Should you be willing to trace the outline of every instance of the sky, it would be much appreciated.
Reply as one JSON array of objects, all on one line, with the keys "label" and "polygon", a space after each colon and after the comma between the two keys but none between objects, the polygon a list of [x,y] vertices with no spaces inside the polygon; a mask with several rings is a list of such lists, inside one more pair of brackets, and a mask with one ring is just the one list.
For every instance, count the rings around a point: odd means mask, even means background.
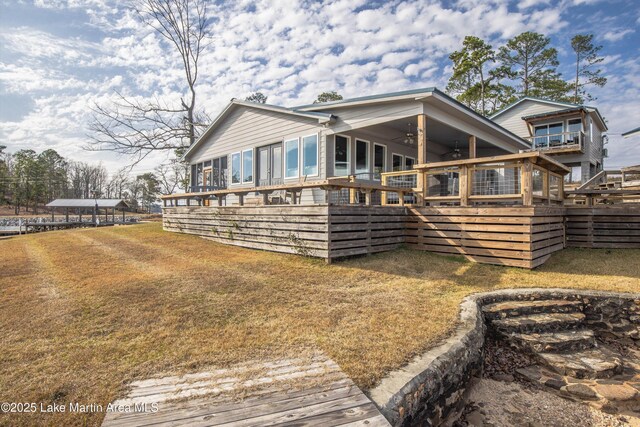
[{"label": "sky", "polygon": [[[588,88],[597,99],[588,104],[596,106],[608,122],[609,134],[607,169],[640,163],[640,136],[624,139],[619,134],[640,126],[640,0],[464,0],[452,1],[422,0],[369,2],[362,0],[311,1],[291,0],[255,1],[213,1],[210,6],[212,36],[200,63],[200,77],[197,83],[197,101],[214,118],[231,98],[243,98],[258,90],[267,95],[270,104],[289,106],[310,103],[320,92],[334,90],[348,97],[435,86],[443,90],[452,72],[448,54],[460,48],[466,34],[481,37],[496,47],[517,34],[529,30],[546,34],[559,51],[560,71],[570,80],[574,66],[570,40],[576,33],[594,33],[596,43],[602,45],[602,69],[609,82],[604,88]],[[128,1],[100,0],[0,0],[0,145],[7,145],[9,153],[28,148],[38,152],[51,148],[70,159],[102,163],[112,172],[132,161],[113,153],[86,151],[92,106],[112,103],[116,92],[142,100],[157,97],[172,105],[178,103],[184,91],[184,80],[179,57],[151,28],[138,23]],[[165,154],[149,156],[132,170],[138,173],[149,171],[167,159]]]}]

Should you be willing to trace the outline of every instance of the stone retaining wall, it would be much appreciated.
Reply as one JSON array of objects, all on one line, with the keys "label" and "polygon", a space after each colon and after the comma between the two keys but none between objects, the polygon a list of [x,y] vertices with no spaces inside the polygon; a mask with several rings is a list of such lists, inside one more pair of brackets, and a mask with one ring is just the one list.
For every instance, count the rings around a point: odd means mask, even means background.
[{"label": "stone retaining wall", "polygon": [[584,310],[588,324],[597,332],[640,342],[640,294],[629,294],[560,289],[525,289],[521,290],[504,290],[473,295],[464,299],[461,305],[460,321],[455,333],[439,346],[418,357],[406,366],[390,374],[375,388],[367,393],[393,426],[427,426],[448,425],[457,419],[465,403],[465,391],[471,377],[479,375],[482,368],[484,342],[487,328],[481,310],[484,305],[500,301],[561,299],[582,300],[586,306]]}]

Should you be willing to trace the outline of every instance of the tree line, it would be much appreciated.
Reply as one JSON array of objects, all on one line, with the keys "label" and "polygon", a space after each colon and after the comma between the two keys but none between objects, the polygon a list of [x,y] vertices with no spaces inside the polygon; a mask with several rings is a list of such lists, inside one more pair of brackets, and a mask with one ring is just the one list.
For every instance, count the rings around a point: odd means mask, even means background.
[{"label": "tree line", "polygon": [[558,70],[559,62],[557,49],[551,46],[551,39],[541,34],[529,31],[513,37],[496,50],[483,39],[473,36],[466,36],[461,49],[450,54],[449,58],[453,65],[453,72],[446,89],[448,93],[467,106],[484,115],[490,115],[518,99],[529,96],[578,104],[595,99],[588,91],[589,86],[604,86],[607,81],[598,65],[605,59],[599,55],[602,47],[593,43],[593,34],[578,34],[572,38],[570,44],[574,54],[574,74],[570,80],[565,80]]},{"label": "tree line", "polygon": [[0,204],[12,205],[16,214],[27,212],[38,214],[47,203],[58,198],[76,198],[80,199],[99,198],[116,198],[126,200],[131,207],[139,211],[149,212],[161,193],[172,193],[184,185],[185,178],[183,166],[177,163],[164,164],[157,167],[154,171],[136,175],[132,175],[126,167],[110,175],[104,165],[70,160],[60,155],[53,148],[38,153],[29,149],[21,150],[13,154],[5,152],[6,146],[0,146]]}]

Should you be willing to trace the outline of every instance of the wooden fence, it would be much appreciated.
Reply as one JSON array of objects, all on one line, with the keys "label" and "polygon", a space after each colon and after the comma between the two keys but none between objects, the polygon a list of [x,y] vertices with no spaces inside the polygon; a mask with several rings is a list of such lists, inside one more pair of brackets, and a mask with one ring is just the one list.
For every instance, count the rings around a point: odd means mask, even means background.
[{"label": "wooden fence", "polygon": [[563,208],[538,206],[532,207],[518,206],[514,207],[490,207],[486,208],[464,207],[424,207],[408,209],[406,241],[410,248],[446,254],[460,254],[475,262],[530,268],[534,268],[544,263],[552,253],[564,248],[564,226]]},{"label": "wooden fence", "polygon": [[567,246],[571,247],[594,248],[640,248],[640,205],[621,204],[608,206],[584,206],[566,207],[566,221]]}]

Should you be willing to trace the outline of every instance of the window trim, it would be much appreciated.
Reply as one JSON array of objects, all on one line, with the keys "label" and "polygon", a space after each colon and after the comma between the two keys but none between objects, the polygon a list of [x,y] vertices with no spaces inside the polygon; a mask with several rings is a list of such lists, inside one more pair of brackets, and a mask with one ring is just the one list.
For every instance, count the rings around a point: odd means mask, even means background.
[{"label": "window trim", "polygon": [[[299,137],[301,149],[300,154],[301,161],[299,163],[299,177],[320,177],[320,138],[319,133],[314,133],[312,134],[306,135]],[[306,138],[313,137],[314,135],[316,138],[316,162],[317,174],[304,174],[305,162],[304,164],[305,159],[304,140]]]},{"label": "window trim", "polygon": [[376,174],[375,167],[376,169],[375,160],[375,147],[378,146],[383,148],[383,161],[382,170],[380,174],[384,173],[388,171],[387,158],[388,151],[387,150],[387,145],[385,144],[374,142],[373,145],[372,167],[371,173],[375,175]]},{"label": "window trim", "polygon": [[[335,134],[333,140],[333,176],[347,176],[351,175],[352,170],[351,155],[352,144],[351,143],[351,136],[340,134]],[[337,175],[336,170],[336,142],[337,144],[336,137],[340,136],[347,140],[347,170],[345,175]]]},{"label": "window trim", "polygon": [[[283,179],[285,180],[300,179],[300,165],[301,167],[300,158],[301,154],[300,153],[300,137],[296,137],[283,140],[284,170]],[[287,143],[292,141],[296,142],[297,157],[298,161],[297,168],[297,172],[295,176],[287,176],[288,170],[288,162],[287,147]]]},{"label": "window trim", "polygon": [[[371,141],[356,137],[354,140],[354,153],[355,157],[354,162],[354,174],[358,175],[360,173],[371,173]],[[366,149],[367,154],[366,158],[367,162],[367,169],[361,170],[357,169],[357,151],[358,141],[367,143],[367,151]]]},{"label": "window trim", "polygon": [[[236,152],[232,152],[230,155],[231,160],[230,163],[229,172],[230,176],[229,178],[230,186],[238,185],[242,185],[242,180],[243,176],[242,169],[242,153],[243,152],[240,151]],[[239,159],[239,181],[234,183],[233,178],[233,157],[234,155],[238,155]]]},{"label": "window trim", "polygon": [[401,154],[392,152],[392,158],[391,167],[391,171],[394,171],[394,157],[400,157],[401,159],[401,168],[403,168],[398,170],[400,171],[404,170],[405,164],[405,156]]},{"label": "window trim", "polygon": [[[255,173],[254,156],[255,158],[254,148],[252,148],[248,149],[242,150],[241,161],[241,183],[242,185],[249,184],[253,184],[255,181]],[[244,173],[245,175],[244,166],[244,156],[246,152],[250,152],[252,153],[251,160],[251,170],[252,168],[251,176],[251,180],[249,181],[245,181],[245,178]]]}]

